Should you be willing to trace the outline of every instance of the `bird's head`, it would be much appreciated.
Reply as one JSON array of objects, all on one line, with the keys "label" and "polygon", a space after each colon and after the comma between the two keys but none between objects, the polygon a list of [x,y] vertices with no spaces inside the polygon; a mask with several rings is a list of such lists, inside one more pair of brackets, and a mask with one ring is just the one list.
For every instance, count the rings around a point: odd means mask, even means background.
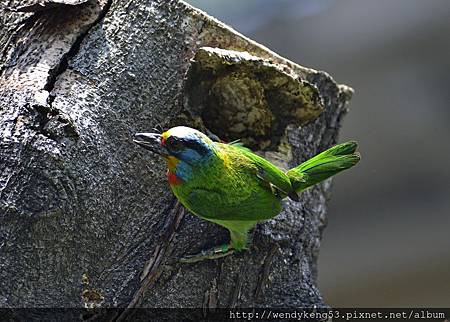
[{"label": "bird's head", "polygon": [[166,158],[169,164],[169,168],[177,165],[180,161],[192,166],[201,164],[205,162],[216,153],[215,152],[213,141],[204,134],[197,130],[187,127],[179,126],[170,129],[161,134],[155,133],[139,133],[135,134],[134,142],[143,147]]}]

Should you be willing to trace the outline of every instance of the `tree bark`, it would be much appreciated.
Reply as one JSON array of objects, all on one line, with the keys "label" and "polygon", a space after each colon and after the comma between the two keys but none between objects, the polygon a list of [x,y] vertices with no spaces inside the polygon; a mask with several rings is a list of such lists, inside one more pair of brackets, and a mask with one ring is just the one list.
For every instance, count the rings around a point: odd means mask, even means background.
[{"label": "tree bark", "polygon": [[336,84],[328,74],[302,67],[283,58],[181,1],[49,1],[39,5],[32,1],[11,0],[2,4],[0,99],[0,170],[0,307],[229,307],[270,306],[298,307],[325,306],[316,285],[317,261],[322,233],[326,223],[326,203],[330,190],[330,179],[303,193],[300,202],[285,201],[282,213],[272,220],[261,223],[253,231],[253,245],[249,251],[221,259],[189,265],[178,263],[180,256],[228,241],[228,231],[187,213],[175,200],[166,181],[164,163],[158,157],[143,151],[132,143],[132,133],[182,124],[194,127],[225,140],[242,138],[244,143],[281,166],[289,168],[334,144],[351,92],[348,87]]}]

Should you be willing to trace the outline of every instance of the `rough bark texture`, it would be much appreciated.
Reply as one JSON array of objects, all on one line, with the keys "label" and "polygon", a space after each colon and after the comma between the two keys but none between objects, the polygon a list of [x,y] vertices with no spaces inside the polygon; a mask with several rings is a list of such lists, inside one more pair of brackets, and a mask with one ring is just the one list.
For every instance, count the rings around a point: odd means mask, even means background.
[{"label": "rough bark texture", "polygon": [[[274,219],[260,224],[253,230],[254,242],[250,251],[217,260],[188,265],[177,263],[178,257],[227,241],[227,231],[185,212],[176,202],[166,182],[165,165],[158,157],[143,151],[132,143],[132,134],[158,125],[165,128],[177,124],[191,125],[226,139],[243,138],[245,142],[281,166],[293,166],[334,144],[351,91],[348,87],[337,85],[326,73],[304,68],[290,62],[180,1],[64,1],[36,6],[35,1],[13,1],[1,3],[2,9],[22,7],[22,12],[4,11],[0,30],[1,66],[0,83],[0,307],[53,307],[111,306],[178,307],[321,306],[323,302],[316,285],[316,264],[322,232],[326,222],[326,200],[331,187],[328,181],[303,193],[300,202],[285,201],[283,212]],[[201,47],[221,48],[227,51]]]}]

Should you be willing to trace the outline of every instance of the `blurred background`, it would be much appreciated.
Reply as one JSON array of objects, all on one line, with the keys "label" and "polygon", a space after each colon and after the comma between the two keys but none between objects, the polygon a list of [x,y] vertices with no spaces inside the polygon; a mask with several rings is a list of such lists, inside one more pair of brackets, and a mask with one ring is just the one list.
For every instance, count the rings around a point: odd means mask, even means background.
[{"label": "blurred background", "polygon": [[449,307],[450,303],[450,1],[446,0],[254,0],[187,0],[193,4],[283,56],[304,66],[326,71],[339,83],[347,84],[356,90],[341,131],[340,142],[352,138],[360,142],[363,159],[359,166],[335,178],[329,213],[328,227],[325,231],[319,261],[319,287],[328,305],[339,307]]}]

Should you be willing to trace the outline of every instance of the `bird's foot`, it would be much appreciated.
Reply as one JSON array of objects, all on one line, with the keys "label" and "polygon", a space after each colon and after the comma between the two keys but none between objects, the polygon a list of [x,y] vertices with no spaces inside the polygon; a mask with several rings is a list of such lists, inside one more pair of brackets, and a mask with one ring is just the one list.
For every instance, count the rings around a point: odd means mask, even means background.
[{"label": "bird's foot", "polygon": [[227,256],[233,254],[235,250],[233,249],[231,245],[227,244],[226,244],[206,250],[204,250],[197,254],[191,255],[187,255],[181,258],[179,262],[186,263],[193,263],[205,260],[211,259],[215,259]]}]

